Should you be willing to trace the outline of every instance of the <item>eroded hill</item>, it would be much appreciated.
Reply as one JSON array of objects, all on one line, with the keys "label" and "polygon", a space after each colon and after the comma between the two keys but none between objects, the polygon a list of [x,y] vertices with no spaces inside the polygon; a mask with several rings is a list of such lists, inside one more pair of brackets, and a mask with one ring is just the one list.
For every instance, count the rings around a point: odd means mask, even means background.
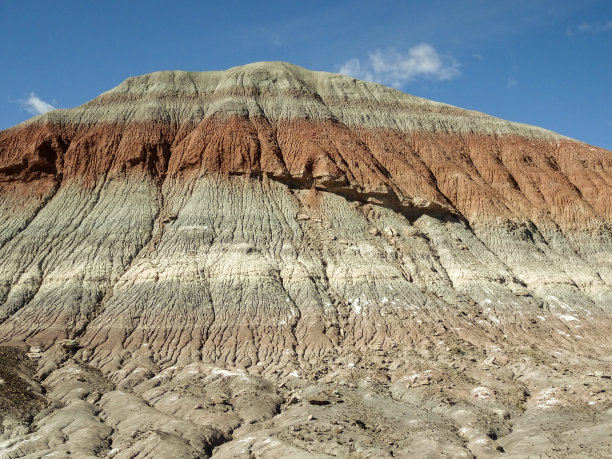
[{"label": "eroded hill", "polygon": [[0,344],[22,347],[37,364],[38,377],[49,407],[33,419],[3,427],[0,457],[41,457],[47,454],[100,457],[315,457],[340,456],[369,457],[539,455],[601,455],[612,448],[611,360],[612,262],[612,153],[550,132],[437,103],[341,75],[308,71],[286,63],[256,63],[222,72],[160,72],[130,79],[79,108],[49,112],[0,134]]}]

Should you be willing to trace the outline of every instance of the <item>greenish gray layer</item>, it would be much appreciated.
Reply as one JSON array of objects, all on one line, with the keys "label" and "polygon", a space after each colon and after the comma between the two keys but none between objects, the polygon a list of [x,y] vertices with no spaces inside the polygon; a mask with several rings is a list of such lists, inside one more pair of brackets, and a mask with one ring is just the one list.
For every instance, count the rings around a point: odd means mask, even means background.
[{"label": "greenish gray layer", "polygon": [[350,127],[387,128],[403,131],[421,130],[444,133],[508,134],[540,139],[565,139],[561,135],[537,127],[507,121],[477,112],[463,109],[417,97],[377,84],[358,80],[344,75],[311,71],[284,62],[261,62],[232,68],[226,71],[203,72],[163,71],[130,78],[92,101],[73,109],[59,109],[29,120],[24,124],[41,123],[77,124],[118,123],[155,121],[174,124],[195,123],[212,116],[264,117],[270,121],[289,120],[309,120],[313,122],[335,121]]}]

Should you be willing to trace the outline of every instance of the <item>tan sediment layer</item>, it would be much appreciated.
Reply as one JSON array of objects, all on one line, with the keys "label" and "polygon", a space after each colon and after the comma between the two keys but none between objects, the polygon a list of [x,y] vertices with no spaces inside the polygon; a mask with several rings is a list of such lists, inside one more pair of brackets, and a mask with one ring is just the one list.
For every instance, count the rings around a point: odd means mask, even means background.
[{"label": "tan sediment layer", "polygon": [[564,233],[553,227],[543,229],[517,219],[499,219],[493,224],[477,224],[472,227],[453,216],[406,216],[376,204],[347,201],[344,197],[326,191],[290,189],[284,184],[264,178],[204,176],[185,182],[169,178],[160,189],[153,180],[99,180],[92,189],[77,183],[64,185],[21,231],[0,249],[2,297],[0,334],[5,341],[25,340],[47,346],[61,338],[91,335],[93,352],[144,341],[171,354],[213,345],[210,352],[230,352],[224,340],[237,344],[255,334],[280,342],[254,346],[249,352],[282,353],[285,340],[317,354],[319,346],[333,346],[329,333],[340,334],[339,321],[344,307],[351,320],[344,325],[344,343],[354,334],[359,337],[349,346],[368,346],[382,338],[385,343],[415,339],[415,333],[402,329],[425,311],[440,320],[466,320],[454,316],[478,303],[492,311],[501,307],[500,327],[530,322],[544,304],[562,314],[566,304],[570,314],[583,314],[581,327],[610,306],[610,235],[584,231]]}]

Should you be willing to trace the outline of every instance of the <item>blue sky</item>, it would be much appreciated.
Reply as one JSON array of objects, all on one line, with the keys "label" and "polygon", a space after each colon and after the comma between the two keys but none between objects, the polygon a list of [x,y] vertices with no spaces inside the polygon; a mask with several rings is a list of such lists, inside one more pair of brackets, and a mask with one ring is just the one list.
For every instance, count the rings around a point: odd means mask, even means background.
[{"label": "blue sky", "polygon": [[0,55],[4,67],[0,75],[0,129],[6,128],[52,107],[70,108],[86,102],[131,76],[159,70],[218,70],[261,60],[283,60],[314,70],[340,71],[394,86],[408,93],[513,120],[536,125],[612,150],[612,0],[528,0],[328,1],[223,1],[55,1],[7,0],[0,2]]}]

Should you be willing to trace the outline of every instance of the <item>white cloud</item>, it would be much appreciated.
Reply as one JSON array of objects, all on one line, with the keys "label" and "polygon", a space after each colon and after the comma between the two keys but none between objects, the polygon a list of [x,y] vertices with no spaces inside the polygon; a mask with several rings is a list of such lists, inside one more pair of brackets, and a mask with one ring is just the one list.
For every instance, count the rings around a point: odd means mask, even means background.
[{"label": "white cloud", "polygon": [[573,29],[569,27],[566,30],[566,34],[571,37],[576,33],[594,33],[601,32],[612,31],[612,19],[604,23],[590,23],[584,22],[580,24]]},{"label": "white cloud", "polygon": [[506,87],[510,89],[513,88],[515,88],[518,84],[517,80],[511,78],[507,80]]},{"label": "white cloud", "polygon": [[51,104],[42,100],[33,92],[31,92],[28,98],[24,100],[20,100],[19,102],[23,110],[35,115],[42,114],[54,109],[56,108]]},{"label": "white cloud", "polygon": [[593,27],[590,24],[586,23],[582,23],[576,27],[576,30],[583,33],[592,31]]},{"label": "white cloud", "polygon": [[355,77],[356,78],[367,80],[373,80],[374,76],[367,70],[361,66],[359,59],[353,58],[346,62],[338,69],[339,73]]},{"label": "white cloud", "polygon": [[437,80],[450,80],[460,75],[459,64],[455,59],[450,56],[439,54],[431,44],[423,43],[410,48],[406,53],[402,53],[393,48],[384,51],[378,50],[369,53],[367,61],[363,63],[358,59],[354,58],[346,62],[339,67],[339,72],[357,78],[398,87],[418,78]]}]

